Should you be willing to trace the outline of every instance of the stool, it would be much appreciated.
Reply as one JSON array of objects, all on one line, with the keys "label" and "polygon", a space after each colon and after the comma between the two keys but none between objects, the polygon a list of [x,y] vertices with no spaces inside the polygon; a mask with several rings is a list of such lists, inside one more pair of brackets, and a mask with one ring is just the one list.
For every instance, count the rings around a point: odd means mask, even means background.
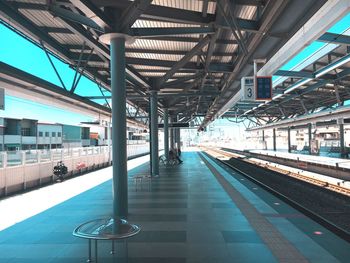
[{"label": "stool", "polygon": [[133,177],[135,185],[135,191],[137,192],[139,187],[137,186],[140,185],[140,190],[143,190],[143,184],[146,180],[148,183],[148,191],[151,191],[151,183],[152,179],[151,176],[139,175],[140,176],[135,176]]}]

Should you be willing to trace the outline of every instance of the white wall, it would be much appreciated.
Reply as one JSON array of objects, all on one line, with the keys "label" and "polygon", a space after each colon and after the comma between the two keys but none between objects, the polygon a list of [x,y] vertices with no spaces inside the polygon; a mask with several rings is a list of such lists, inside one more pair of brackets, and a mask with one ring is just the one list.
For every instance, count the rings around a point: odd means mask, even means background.
[{"label": "white wall", "polygon": [[[38,123],[37,128],[38,144],[62,144],[62,129],[62,125],[56,124],[58,125],[52,124],[48,124]],[[49,132],[49,137],[47,137],[45,136],[45,132]],[[54,132],[56,133],[56,137],[52,137],[52,132]],[[43,137],[41,137],[39,136],[39,132],[41,132],[43,133]],[[61,133],[61,137],[58,137],[58,132],[60,132]]]},{"label": "white wall", "polygon": [[[70,175],[80,172],[79,167],[84,166],[83,170],[89,170],[99,165],[107,164],[109,159],[109,152],[107,146],[102,146],[98,147],[91,147],[63,149],[41,150],[33,150],[29,153],[25,151],[17,151],[19,152],[9,154],[5,152],[0,152],[0,196],[19,191],[54,180],[52,171],[57,162],[62,160],[67,167]],[[128,145],[127,150],[127,156],[130,157],[150,152],[149,151],[149,144],[145,144],[141,145]]]}]

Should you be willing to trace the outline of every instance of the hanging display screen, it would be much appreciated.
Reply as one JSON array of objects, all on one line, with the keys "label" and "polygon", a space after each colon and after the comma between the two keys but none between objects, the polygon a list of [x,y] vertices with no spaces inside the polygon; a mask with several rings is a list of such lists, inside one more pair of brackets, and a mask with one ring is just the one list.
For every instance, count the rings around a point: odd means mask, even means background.
[{"label": "hanging display screen", "polygon": [[256,100],[271,100],[272,98],[272,77],[270,76],[259,76],[257,77],[256,78]]}]

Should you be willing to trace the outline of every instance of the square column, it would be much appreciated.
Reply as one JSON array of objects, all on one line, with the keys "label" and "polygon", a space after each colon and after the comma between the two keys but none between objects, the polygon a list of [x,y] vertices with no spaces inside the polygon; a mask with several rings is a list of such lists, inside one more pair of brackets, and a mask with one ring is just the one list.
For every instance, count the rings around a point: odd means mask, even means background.
[{"label": "square column", "polygon": [[276,130],[277,129],[273,128],[273,150],[276,151]]}]

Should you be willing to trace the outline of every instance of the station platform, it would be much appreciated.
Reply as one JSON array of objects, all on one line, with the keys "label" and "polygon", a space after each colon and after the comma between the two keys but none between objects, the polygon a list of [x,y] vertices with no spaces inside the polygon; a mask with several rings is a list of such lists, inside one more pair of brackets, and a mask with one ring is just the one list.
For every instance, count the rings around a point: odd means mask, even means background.
[{"label": "station platform", "polygon": [[[169,167],[161,166],[160,172],[161,176],[153,181],[151,192],[146,187],[141,190],[136,188],[131,177],[149,173],[149,164],[145,163],[129,171],[129,222],[140,225],[142,229],[138,235],[129,239],[128,246],[128,263],[146,262],[189,263],[198,262],[209,263],[240,262],[246,263],[303,262],[347,262],[350,257],[350,244],[346,242],[264,190],[200,152],[191,151],[182,153],[183,164]],[[89,220],[111,215],[112,207],[112,181],[107,180],[38,214],[0,231],[0,263],[87,262],[87,241],[72,236],[73,229],[80,224]],[[109,254],[110,244],[101,242],[99,246],[99,262],[122,262],[118,253],[113,256]],[[98,171],[102,173],[112,172],[108,168]],[[65,187],[65,182],[60,184],[63,193]]]},{"label": "station platform", "polygon": [[350,169],[350,160],[348,159],[339,158],[323,156],[309,155],[305,154],[291,153],[281,151],[263,150],[249,150],[249,152],[275,156],[289,159],[294,160],[298,160],[312,163],[319,164],[327,165],[335,167],[338,166],[343,168]]}]

